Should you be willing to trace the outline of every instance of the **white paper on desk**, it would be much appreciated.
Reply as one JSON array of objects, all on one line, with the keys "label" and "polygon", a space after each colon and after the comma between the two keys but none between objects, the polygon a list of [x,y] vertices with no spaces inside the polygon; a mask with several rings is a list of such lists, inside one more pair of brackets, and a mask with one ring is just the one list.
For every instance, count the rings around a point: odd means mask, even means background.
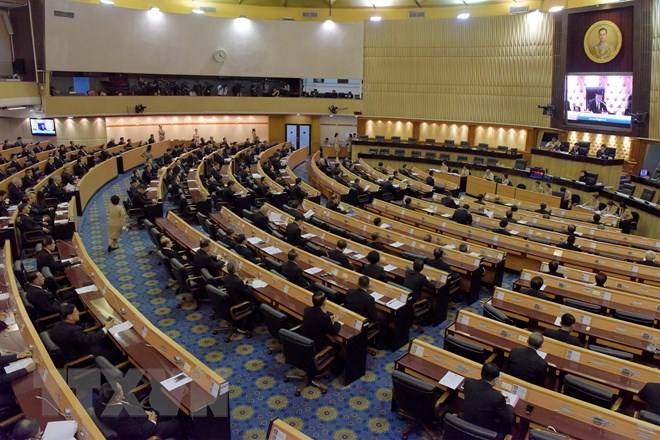
[{"label": "white paper on desk", "polygon": [[200,248],[201,247],[196,247],[194,248],[193,248],[190,250],[194,253],[196,253]]},{"label": "white paper on desk", "polygon": [[312,267],[307,269],[303,272],[305,272],[312,275],[316,274],[320,272],[322,272],[323,269],[316,267]]},{"label": "white paper on desk", "polygon": [[116,325],[110,328],[109,327],[109,332],[113,335],[115,335],[121,332],[129,329],[133,327],[133,325],[130,321],[126,321],[124,322]]},{"label": "white paper on desk", "polygon": [[161,382],[161,385],[168,391],[172,391],[177,388],[192,381],[192,379],[184,373],[180,373],[172,377]]},{"label": "white paper on desk", "polygon": [[398,242],[393,242],[395,243],[391,243],[390,246],[393,247],[398,248],[404,245],[404,243]]},{"label": "white paper on desk", "polygon": [[[3,293],[0,293],[0,301],[5,301],[9,300],[10,296],[11,295],[7,292]],[[7,320],[4,321],[7,322]]]},{"label": "white paper on desk", "polygon": [[349,254],[353,253],[356,251],[347,248],[345,249],[344,249],[342,253],[346,255]]},{"label": "white paper on desk", "polygon": [[75,440],[75,435],[77,431],[77,423],[72,420],[67,420],[65,421],[54,421],[47,423],[46,427],[41,438],[44,440]]},{"label": "white paper on desk", "polygon": [[381,294],[376,292],[372,292],[370,295],[377,301],[378,301],[385,296]]},{"label": "white paper on desk", "polygon": [[257,279],[254,279],[250,284],[253,288],[257,289],[265,287],[269,285],[265,282]]},{"label": "white paper on desk", "polygon": [[94,285],[93,284],[91,285],[76,289],[75,290],[79,295],[82,294],[96,291],[99,289]]},{"label": "white paper on desk", "polygon": [[69,211],[67,210],[56,210],[55,213],[57,215],[64,215],[68,214]]},{"label": "white paper on desk", "polygon": [[448,213],[445,213],[441,215],[442,217],[447,218],[451,218],[452,216],[452,215]]},{"label": "white paper on desk", "polygon": [[66,192],[74,192],[76,189],[77,188],[73,185],[69,183],[64,188]]},{"label": "white paper on desk", "polygon": [[501,394],[505,397],[506,401],[506,403],[514,407],[515,407],[520,398],[516,395],[503,390],[499,390]]},{"label": "white paper on desk", "polygon": [[393,299],[388,302],[385,304],[389,307],[395,310],[397,310],[403,306],[405,305],[405,304],[397,299]]},{"label": "white paper on desk", "polygon": [[439,384],[454,390],[458,388],[465,378],[462,376],[452,372],[448,371],[439,382]]},{"label": "white paper on desk", "polygon": [[263,241],[261,238],[257,237],[251,237],[246,240],[250,243],[250,244],[255,245],[262,243]]},{"label": "white paper on desk", "polygon": [[302,235],[302,238],[309,239],[317,236],[316,235],[316,234],[311,233],[307,233]]},{"label": "white paper on desk", "polygon": [[494,214],[494,211],[488,210],[489,209],[484,209],[484,214],[489,218],[493,218]]},{"label": "white paper on desk", "polygon": [[252,173],[252,178],[255,179],[260,179],[262,176],[260,174],[256,173]]},{"label": "white paper on desk", "polygon": [[528,223],[526,220],[518,220],[517,223],[520,224],[524,225]]},{"label": "white paper on desk", "polygon": [[389,264],[384,267],[384,271],[389,272],[393,271],[393,270],[397,269],[397,267]]},{"label": "white paper on desk", "polygon": [[556,326],[561,326],[561,316],[560,316],[555,319],[554,324]]},{"label": "white paper on desk", "polygon": [[10,220],[13,218],[11,217],[0,217],[0,220]]},{"label": "white paper on desk", "polygon": [[34,362],[31,358],[24,358],[11,363],[4,367],[5,373],[8,374],[19,370],[27,367]]},{"label": "white paper on desk", "polygon": [[519,233],[519,231],[515,230],[510,230],[509,233],[510,231],[511,235],[518,235]]},{"label": "white paper on desk", "polygon": [[547,352],[544,352],[540,350],[536,350],[537,354],[543,359],[545,359],[547,356]]},{"label": "white paper on desk", "polygon": [[63,259],[60,261],[63,263],[73,263],[73,261],[77,258],[75,257],[71,257],[73,258]]},{"label": "white paper on desk", "polygon": [[270,255],[274,255],[282,252],[279,248],[272,246],[270,246],[262,249],[262,250]]},{"label": "white paper on desk", "polygon": [[275,212],[270,212],[268,216],[268,219],[272,222],[281,222],[282,218],[280,214]]},{"label": "white paper on desk", "polygon": [[152,192],[156,192],[157,190],[157,188],[153,187],[148,187],[146,191]]},{"label": "white paper on desk", "polygon": [[481,255],[479,253],[473,252],[469,252],[469,255],[475,257],[480,257]]},{"label": "white paper on desk", "polygon": [[434,209],[430,208],[424,208],[423,210],[429,213],[433,213],[432,214],[436,212]]},{"label": "white paper on desk", "polygon": [[309,219],[315,215],[314,211],[310,209],[311,210],[309,210],[303,214],[304,218]]},{"label": "white paper on desk", "polygon": [[365,256],[359,253],[355,253],[355,254],[351,256],[351,258],[356,259],[361,259],[365,258]]},{"label": "white paper on desk", "polygon": [[[16,320],[15,317],[11,316],[8,317],[4,319],[4,321],[7,326],[15,325],[16,324]],[[3,299],[1,298],[0,298],[1,301]],[[5,294],[8,295],[10,294]]]},{"label": "white paper on desk", "polygon": [[65,219],[59,219],[54,221],[54,224],[65,224],[69,222],[69,219],[67,218],[63,218]]},{"label": "white paper on desk", "polygon": [[384,223],[385,224],[381,224],[380,228],[385,229],[392,229],[392,226],[390,224]]},{"label": "white paper on desk", "polygon": [[456,247],[455,245],[451,244],[446,244],[448,245],[444,245],[443,248],[448,249],[455,249]]}]

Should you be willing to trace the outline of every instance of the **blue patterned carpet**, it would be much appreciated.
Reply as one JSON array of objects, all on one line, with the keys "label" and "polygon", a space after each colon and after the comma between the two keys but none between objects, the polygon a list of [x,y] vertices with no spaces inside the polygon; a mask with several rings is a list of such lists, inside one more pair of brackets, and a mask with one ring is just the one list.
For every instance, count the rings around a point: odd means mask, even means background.
[{"label": "blue patterned carpet", "polygon": [[[117,289],[137,307],[147,318],[180,344],[230,382],[230,395],[232,439],[264,439],[270,418],[280,417],[313,438],[320,439],[390,439],[401,438],[401,432],[407,425],[390,411],[391,389],[391,373],[395,360],[403,354],[404,350],[396,352],[382,351],[375,357],[368,356],[366,375],[349,386],[343,386],[337,378],[330,380],[329,392],[323,396],[317,388],[307,387],[300,397],[294,397],[297,383],[285,383],[282,378],[291,368],[284,363],[283,355],[268,355],[265,346],[273,342],[264,325],[256,328],[251,339],[236,336],[235,340],[225,344],[223,335],[212,336],[211,331],[215,324],[209,317],[211,308],[203,304],[197,312],[175,308],[177,301],[172,290],[166,288],[167,280],[165,269],[157,265],[157,257],[148,253],[152,246],[146,231],[132,230],[122,235],[118,251],[107,254],[106,207],[111,196],[117,194],[124,199],[129,180],[126,174],[114,180],[97,193],[86,209],[80,227],[80,233],[90,255]],[[452,321],[448,321],[436,328],[427,328],[421,339],[439,346],[443,344],[442,331]],[[491,290],[482,286],[481,301],[491,296]],[[506,273],[504,286],[510,286],[513,276]],[[481,313],[481,302],[476,302],[470,309]],[[425,434],[416,433],[409,438],[426,438]]]}]

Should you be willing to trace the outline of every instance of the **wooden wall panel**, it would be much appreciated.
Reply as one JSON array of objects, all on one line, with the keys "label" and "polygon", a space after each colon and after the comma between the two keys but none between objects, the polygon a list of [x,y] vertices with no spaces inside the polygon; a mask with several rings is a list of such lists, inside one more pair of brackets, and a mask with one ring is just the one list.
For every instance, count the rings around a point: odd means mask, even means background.
[{"label": "wooden wall panel", "polygon": [[550,14],[524,14],[514,16],[482,17],[465,20],[424,20],[369,22],[365,26],[364,69],[364,113],[369,116],[382,116],[459,121],[492,122],[496,123],[549,126],[549,117],[543,116],[537,105],[550,102],[552,81],[553,20]]},{"label": "wooden wall panel", "polygon": [[652,6],[652,65],[650,102],[649,117],[649,138],[656,139],[660,139],[660,74],[658,74],[660,71],[660,0],[654,0]]}]

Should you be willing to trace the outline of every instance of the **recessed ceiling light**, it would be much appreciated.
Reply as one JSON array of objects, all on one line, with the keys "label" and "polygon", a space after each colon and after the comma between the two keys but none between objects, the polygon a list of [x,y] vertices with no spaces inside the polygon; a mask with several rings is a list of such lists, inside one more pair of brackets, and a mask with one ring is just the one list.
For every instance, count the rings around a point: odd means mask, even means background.
[{"label": "recessed ceiling light", "polygon": [[468,19],[470,17],[470,13],[461,13],[457,15],[457,18],[463,20]]},{"label": "recessed ceiling light", "polygon": [[550,14],[551,13],[554,13],[559,12],[564,9],[564,6],[554,6],[549,9]]},{"label": "recessed ceiling light", "polygon": [[114,1],[110,0],[100,0],[100,3],[106,5],[113,5],[114,3]]},{"label": "recessed ceiling light", "polygon": [[202,15],[204,15],[204,11],[201,9],[194,9],[193,8],[192,13]]},{"label": "recessed ceiling light", "polygon": [[382,18],[381,16],[375,15],[370,17],[370,21],[374,22],[378,22],[382,20]]},{"label": "recessed ceiling light", "polygon": [[159,12],[160,10],[160,8],[156,6],[152,6],[150,9],[151,12]]}]

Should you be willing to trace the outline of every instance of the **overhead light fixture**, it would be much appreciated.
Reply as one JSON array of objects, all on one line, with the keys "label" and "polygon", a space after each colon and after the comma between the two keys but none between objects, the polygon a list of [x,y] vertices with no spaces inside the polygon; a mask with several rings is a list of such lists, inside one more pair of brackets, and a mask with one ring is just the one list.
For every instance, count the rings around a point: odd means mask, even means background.
[{"label": "overhead light fixture", "polygon": [[534,15],[541,14],[541,11],[537,8],[533,9],[532,8],[529,12],[530,15]]},{"label": "overhead light fixture", "polygon": [[374,22],[378,22],[382,20],[382,17],[378,15],[375,15],[370,17],[370,21]]},{"label": "overhead light fixture", "polygon": [[18,106],[14,107],[7,107],[7,110],[22,110],[28,108],[25,106]]},{"label": "overhead light fixture", "polygon": [[160,8],[156,6],[153,6],[150,8],[150,12],[159,12],[160,10]]},{"label": "overhead light fixture", "polygon": [[548,11],[548,12],[553,13],[559,12],[563,10],[564,8],[564,6],[552,6]]},{"label": "overhead light fixture", "polygon": [[113,5],[114,3],[114,1],[112,0],[100,0],[100,3],[106,5]]},{"label": "overhead light fixture", "polygon": [[470,13],[461,13],[457,15],[457,18],[463,20],[468,19],[470,17]]},{"label": "overhead light fixture", "polygon": [[193,8],[192,13],[200,15],[204,15],[205,12],[201,9],[197,8],[198,9],[194,9]]}]

